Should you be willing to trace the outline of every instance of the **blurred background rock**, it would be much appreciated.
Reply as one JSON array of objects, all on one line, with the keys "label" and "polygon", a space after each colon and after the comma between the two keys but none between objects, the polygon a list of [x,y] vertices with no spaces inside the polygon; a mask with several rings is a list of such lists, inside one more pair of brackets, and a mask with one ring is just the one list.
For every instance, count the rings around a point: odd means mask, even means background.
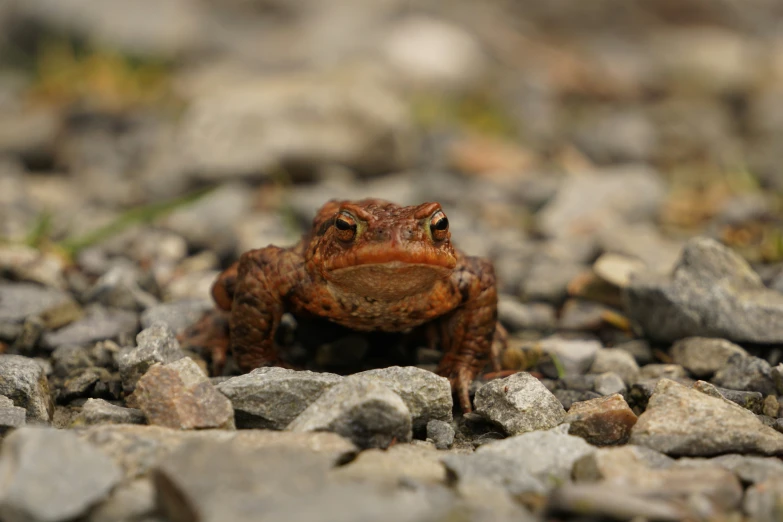
[{"label": "blurred background rock", "polygon": [[[774,0],[531,1],[275,0],[0,0],[0,266],[13,277],[76,290],[93,300],[99,278],[111,288],[125,288],[121,306],[145,309],[160,300],[205,296],[216,272],[248,248],[292,244],[326,199],[378,196],[401,203],[440,200],[450,217],[454,241],[468,253],[492,256],[506,294],[559,307],[570,297],[590,297],[616,307],[615,297],[596,294],[595,277],[620,287],[638,266],[669,271],[685,239],[703,233],[734,247],[759,270],[765,284],[783,289],[781,208],[783,185],[783,4]],[[531,319],[506,300],[505,321],[526,327]],[[600,311],[571,307],[569,320],[581,328]],[[547,329],[554,318],[541,313]]]}]

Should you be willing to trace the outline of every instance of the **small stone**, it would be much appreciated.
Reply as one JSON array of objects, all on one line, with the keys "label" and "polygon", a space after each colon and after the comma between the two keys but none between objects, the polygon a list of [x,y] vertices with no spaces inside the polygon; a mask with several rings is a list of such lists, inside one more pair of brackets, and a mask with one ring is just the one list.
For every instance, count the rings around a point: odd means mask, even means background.
[{"label": "small stone", "polygon": [[521,297],[526,301],[541,301],[557,305],[561,303],[567,296],[567,288],[570,282],[585,270],[584,265],[568,260],[555,260],[548,258],[543,258],[533,262],[521,286]]},{"label": "small stone", "polygon": [[122,340],[135,334],[138,330],[138,318],[136,313],[124,310],[103,308],[98,306],[93,306],[86,311],[85,317],[58,330],[44,333],[41,342],[46,347],[52,349],[65,345],[89,345],[97,341],[112,340]]},{"label": "small stone", "polygon": [[54,350],[51,356],[54,375],[60,377],[66,377],[75,371],[80,370],[94,366],[94,363],[87,348],[76,345],[63,345]]},{"label": "small stone", "polygon": [[714,385],[736,390],[756,391],[764,395],[777,395],[777,387],[772,372],[772,368],[768,362],[763,359],[751,356],[735,354],[731,356],[724,367],[717,371],[711,381]]},{"label": "small stone", "polygon": [[613,253],[605,253],[598,258],[593,265],[593,269],[596,274],[604,280],[618,287],[623,288],[628,286],[632,274],[645,269],[647,264],[638,259]]},{"label": "small stone", "polygon": [[681,366],[677,364],[648,364],[640,369],[639,376],[638,378],[642,380],[647,379],[652,379],[667,378],[673,380],[684,379],[688,377],[685,369]]},{"label": "small stone", "polygon": [[498,302],[498,319],[512,331],[527,330],[550,331],[556,327],[556,313],[554,307],[549,304],[543,303],[522,303],[516,298],[509,296],[501,295]]},{"label": "small stone", "polygon": [[671,277],[646,272],[634,274],[631,283],[625,290],[625,299],[629,316],[641,326],[646,334],[654,340],[671,342],[690,336],[716,337],[738,342],[777,343],[783,342],[783,295],[765,287],[761,280],[744,259],[730,249],[711,239],[700,237],[688,241]]},{"label": "small stone", "polygon": [[123,349],[118,356],[117,361],[125,392],[132,392],[139,378],[155,363],[169,363],[185,357],[171,329],[164,323],[157,323],[137,334],[137,347]]},{"label": "small stone", "polygon": [[288,426],[287,430],[295,432],[328,431],[344,436],[362,448],[386,448],[394,441],[403,442],[411,440],[412,434],[411,414],[404,402],[399,396],[384,386],[367,379],[348,379],[328,389],[306,409]]},{"label": "small stone", "polygon": [[445,421],[433,419],[427,423],[427,440],[432,440],[438,450],[443,450],[450,448],[454,441],[455,431],[451,424]]},{"label": "small stone", "polygon": [[703,337],[689,337],[676,342],[672,347],[671,354],[674,362],[681,365],[697,378],[708,377],[725,367],[732,355],[748,355],[744,349],[728,340]]},{"label": "small stone", "polygon": [[613,372],[620,376],[627,386],[632,385],[639,377],[639,367],[632,355],[626,351],[615,348],[606,348],[599,350],[589,371],[590,373],[599,374],[607,372]]},{"label": "small stone", "polygon": [[541,340],[538,345],[542,351],[549,354],[553,359],[557,358],[557,363],[553,363],[551,369],[548,364],[541,369],[545,374],[552,377],[559,377],[558,367],[566,375],[580,375],[586,373],[592,365],[597,354],[601,349],[601,343],[593,340],[582,340],[566,339],[556,335]]},{"label": "small stone", "polygon": [[652,363],[654,359],[653,351],[648,341],[641,339],[634,340],[615,345],[615,348],[623,350],[631,354],[636,361],[638,366],[641,366]]},{"label": "small stone", "polygon": [[773,418],[777,418],[779,416],[780,406],[778,398],[773,395],[769,395],[764,398],[762,409],[763,414]]},{"label": "small stone", "polygon": [[754,414],[727,400],[709,396],[667,379],[661,379],[649,401],[646,410],[639,418],[632,431],[630,443],[649,447],[670,455],[679,456],[708,456],[731,452],[749,452],[771,455],[783,454],[783,435],[762,424]]},{"label": "small stone", "polygon": [[49,310],[73,300],[65,291],[29,283],[2,283],[0,287],[0,322],[21,323],[31,316],[39,316]]},{"label": "small stone", "polygon": [[343,380],[343,377],[329,373],[317,373],[309,371],[297,371],[275,367],[264,367],[256,369],[249,373],[228,379],[217,385],[217,390],[224,394],[231,402],[235,412],[237,428],[257,428],[283,430],[327,389]]},{"label": "small stone", "polygon": [[189,299],[157,304],[146,309],[141,315],[141,324],[144,329],[150,328],[154,324],[158,322],[164,323],[177,335],[181,334],[184,330],[198,321],[205,312],[212,310],[214,306],[210,300]]},{"label": "small stone", "polygon": [[144,413],[140,410],[132,408],[126,408],[112,404],[102,399],[88,399],[82,407],[80,414],[76,418],[77,424],[81,425],[110,424],[144,424],[146,420]]},{"label": "small stone", "polygon": [[28,422],[49,422],[54,412],[54,405],[51,399],[48,380],[42,367],[32,359],[16,355],[0,355],[0,394],[10,398],[16,406],[26,409]]},{"label": "small stone", "polygon": [[421,368],[393,366],[360,372],[349,377],[349,379],[369,379],[390,389],[402,398],[411,414],[413,430],[424,431],[429,420],[440,420],[448,422],[452,420],[453,399],[450,382],[446,378]]},{"label": "small stone", "polygon": [[58,389],[57,399],[59,403],[66,403],[74,399],[93,396],[102,396],[115,399],[119,399],[122,391],[121,384],[118,379],[114,380],[111,374],[105,368],[91,367],[77,370],[72,373],[64,382],[62,388]]},{"label": "small stone", "polygon": [[75,519],[85,514],[89,508],[107,496],[111,490],[120,480],[122,475],[118,466],[98,450],[69,431],[46,428],[23,427],[17,430],[4,439],[0,459],[0,473],[2,477],[0,505],[0,517],[10,522],[21,521],[54,521]]},{"label": "small stone", "polygon": [[234,412],[230,402],[224,395],[217,391],[195,362],[188,358],[183,358],[171,363],[153,365],[138,382],[132,397],[134,403],[145,415],[150,424],[182,429],[194,429],[213,428],[234,429]]},{"label": "small stone", "polygon": [[557,389],[553,393],[560,402],[565,410],[569,409],[574,403],[595,399],[601,397],[598,393],[588,390],[583,391],[577,390],[572,390]]},{"label": "small stone", "polygon": [[620,394],[626,392],[626,386],[621,377],[613,372],[606,372],[596,376],[594,387],[595,392],[603,396],[609,396],[615,394]]},{"label": "small stone", "polygon": [[474,484],[488,483],[492,489],[501,488],[513,496],[529,494],[545,494],[547,490],[546,483],[528,471],[520,469],[518,459],[510,459],[504,454],[486,454],[482,455],[470,454],[448,454],[442,460],[449,473],[456,478],[460,493]]},{"label": "small stone", "polygon": [[548,429],[560,424],[565,416],[565,410],[556,397],[536,378],[525,372],[519,372],[503,379],[498,379],[491,381],[480,388],[475,396],[476,413],[499,425],[510,435],[514,435],[531,431]]},{"label": "small stone", "polygon": [[129,262],[115,264],[107,272],[103,274],[87,292],[84,297],[88,302],[97,302],[109,307],[117,308],[134,311],[140,311],[158,304],[158,299],[142,287],[142,279],[143,275],[140,270]]},{"label": "small stone", "polygon": [[[558,329],[562,330],[584,332],[591,332],[600,330],[605,325],[605,319],[609,313],[613,313],[613,310],[605,305],[587,298],[581,298],[577,299],[568,299],[561,308],[558,324]],[[586,297],[579,292],[579,297]],[[600,292],[600,289],[595,292]]]},{"label": "small stone", "polygon": [[581,437],[591,444],[599,446],[603,445],[624,444],[630,436],[631,429],[638,419],[621,395],[617,394],[588,401],[573,403],[563,422],[570,424],[569,434]]},{"label": "small stone", "polygon": [[0,395],[0,436],[4,435],[8,430],[18,428],[24,426],[26,422],[26,417],[27,413],[25,409],[20,407],[15,406],[12,400],[4,396]]}]

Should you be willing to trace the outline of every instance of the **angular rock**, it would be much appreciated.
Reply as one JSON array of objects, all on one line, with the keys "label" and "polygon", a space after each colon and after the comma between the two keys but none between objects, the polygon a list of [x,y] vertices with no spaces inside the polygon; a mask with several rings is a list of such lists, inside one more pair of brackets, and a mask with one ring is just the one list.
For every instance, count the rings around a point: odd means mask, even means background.
[{"label": "angular rock", "polygon": [[330,431],[349,439],[362,448],[386,448],[394,441],[401,442],[409,441],[412,436],[412,425],[410,412],[401,397],[386,387],[370,380],[361,378],[346,380],[329,388],[288,426],[287,430],[295,432]]},{"label": "angular rock", "polygon": [[730,357],[725,366],[716,372],[711,381],[715,385],[729,389],[758,392],[765,396],[777,394],[777,388],[770,364],[763,359],[751,356],[735,354]]},{"label": "angular rock", "polygon": [[120,340],[133,335],[138,331],[138,318],[136,313],[129,311],[103,308],[98,306],[93,306],[87,310],[85,317],[58,330],[44,333],[41,342],[45,347],[52,349],[65,345],[88,345],[97,341],[112,340]]},{"label": "angular rock", "polygon": [[568,425],[562,425],[550,430],[530,432],[485,444],[480,447],[470,457],[478,460],[499,457],[514,463],[518,474],[528,473],[537,479],[548,488],[558,485],[561,481],[569,479],[574,462],[596,450],[583,439],[568,434]]},{"label": "angular rock", "polygon": [[251,449],[265,448],[295,452],[314,452],[322,454],[334,465],[350,461],[357,452],[357,448],[349,441],[333,433],[318,432],[314,433],[295,433],[266,430],[246,430],[234,431],[213,429],[185,431],[157,426],[127,425],[101,425],[73,430],[79,435],[110,457],[123,469],[126,479],[134,479],[145,475],[164,458],[189,441],[226,442],[233,446]]},{"label": "angular rock", "polygon": [[727,389],[718,387],[704,381],[698,381],[693,384],[694,389],[713,397],[726,399],[758,415],[763,412],[764,404],[764,398],[761,393]]},{"label": "angular rock", "polygon": [[360,372],[352,375],[349,379],[365,378],[389,388],[403,399],[412,417],[412,425],[414,430],[424,430],[429,420],[439,420],[450,422],[452,418],[453,399],[450,385],[448,379],[426,370],[412,366],[406,367],[393,366]]},{"label": "angular rock", "polygon": [[16,355],[0,355],[0,395],[4,395],[13,401],[15,405],[25,409],[27,413],[27,422],[49,422],[54,412],[54,405],[51,399],[48,380],[42,367],[32,359]]},{"label": "angular rock", "polygon": [[85,425],[108,424],[143,424],[147,421],[144,413],[140,410],[132,408],[126,408],[112,404],[102,399],[88,399],[82,407],[80,414],[76,418],[76,423]]},{"label": "angular rock", "polygon": [[729,401],[709,396],[667,379],[661,379],[649,401],[646,410],[639,418],[632,431],[630,443],[649,447],[673,456],[708,456],[732,452],[778,455],[783,453],[783,435],[766,426],[752,413]]},{"label": "angular rock", "polygon": [[180,349],[179,344],[170,328],[164,323],[157,323],[137,334],[137,347],[123,349],[117,357],[118,366],[125,391],[130,393],[135,387],[136,383],[154,363],[170,363],[186,356]]},{"label": "angular rock", "polygon": [[191,359],[186,357],[164,365],[158,363],[150,368],[138,382],[129,402],[137,406],[144,414],[150,424],[182,429],[194,429],[215,428],[234,429],[234,412],[230,402],[225,396],[218,392],[196,363]]},{"label": "angular rock", "polygon": [[160,322],[166,324],[177,336],[181,333],[188,327],[196,323],[206,311],[212,310],[214,306],[212,302],[208,300],[192,299],[186,299],[177,301],[158,304],[147,308],[141,315],[141,325],[143,329],[151,328],[155,323]]},{"label": "angular rock", "polygon": [[10,429],[18,428],[24,426],[26,422],[26,417],[27,413],[25,409],[14,405],[12,400],[4,396],[0,395],[0,437]]},{"label": "angular rock", "polygon": [[104,397],[113,399],[117,399],[121,398],[122,390],[121,382],[117,376],[113,376],[106,369],[97,367],[93,367],[76,370],[65,380],[61,388],[57,389],[57,401],[60,403],[66,403],[75,399],[87,397]]},{"label": "angular rock", "polygon": [[498,379],[488,382],[477,391],[475,397],[476,413],[501,426],[507,434],[514,435],[531,431],[548,429],[560,424],[565,416],[565,410],[556,397],[536,378],[525,372],[519,372],[503,379]]},{"label": "angular rock", "polygon": [[308,371],[297,371],[275,367],[262,367],[254,370],[250,373],[231,378],[218,384],[216,388],[230,400],[235,412],[237,428],[259,428],[283,430],[327,389],[343,380],[341,376],[329,373],[319,373]]},{"label": "angular rock", "polygon": [[624,290],[628,315],[639,324],[648,336],[655,340],[672,342],[682,338],[696,336],[724,338],[736,342],[783,343],[783,295],[765,287],[759,277],[740,256],[712,239],[700,237],[688,241],[672,275],[666,277],[650,273],[638,273],[633,276],[630,285]]},{"label": "angular rock", "polygon": [[455,432],[454,428],[447,422],[439,420],[431,420],[427,423],[426,432],[427,440],[431,440],[435,444],[436,448],[442,450],[450,448],[454,442]]},{"label": "angular rock", "polygon": [[25,427],[17,430],[4,439],[0,460],[0,516],[7,521],[54,521],[75,519],[86,513],[90,507],[105,497],[122,477],[119,467],[106,456],[71,432],[46,428]]},{"label": "angular rock", "polygon": [[728,340],[703,337],[689,337],[676,342],[671,349],[671,354],[674,362],[681,365],[693,375],[700,378],[708,377],[723,368],[728,362],[731,355],[748,355],[744,349]]},{"label": "angular rock", "polygon": [[573,403],[563,422],[570,424],[569,434],[581,437],[591,444],[600,446],[605,445],[624,444],[630,436],[631,430],[638,419],[621,395],[617,394],[588,401]]},{"label": "angular rock", "polygon": [[613,372],[621,377],[627,386],[632,385],[639,377],[639,367],[632,355],[626,351],[615,348],[606,348],[599,350],[589,371],[590,373],[599,374],[607,372]]}]

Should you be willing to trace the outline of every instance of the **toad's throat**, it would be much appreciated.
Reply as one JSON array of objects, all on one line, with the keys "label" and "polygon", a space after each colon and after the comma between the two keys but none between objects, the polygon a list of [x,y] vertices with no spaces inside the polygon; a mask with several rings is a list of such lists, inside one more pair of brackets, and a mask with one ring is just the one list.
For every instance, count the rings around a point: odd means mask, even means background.
[{"label": "toad's throat", "polygon": [[330,271],[327,277],[332,293],[368,298],[381,301],[395,301],[428,292],[439,282],[449,277],[452,272],[451,268],[435,265],[393,261],[382,263],[357,265]]}]

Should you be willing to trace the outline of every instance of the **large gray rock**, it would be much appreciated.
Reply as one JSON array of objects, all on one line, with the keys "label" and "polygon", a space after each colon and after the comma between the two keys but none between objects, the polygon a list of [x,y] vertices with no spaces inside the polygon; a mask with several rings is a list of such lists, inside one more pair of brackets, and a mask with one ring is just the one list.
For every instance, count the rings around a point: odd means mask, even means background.
[{"label": "large gray rock", "polygon": [[709,456],[731,452],[776,455],[783,454],[783,435],[765,425],[751,412],[727,400],[710,396],[667,379],[661,379],[649,400],[646,411],[641,415],[632,430],[630,443],[646,446],[673,456]]},{"label": "large gray rock", "polygon": [[624,294],[628,315],[642,327],[647,335],[656,340],[669,342],[691,336],[717,337],[739,342],[778,343],[783,342],[783,295],[765,287],[759,277],[740,256],[714,240],[700,237],[692,239],[687,243],[671,277],[649,273],[639,273],[634,275]]},{"label": "large gray rock", "polygon": [[90,507],[105,497],[120,480],[122,476],[120,469],[112,460],[71,432],[44,428],[21,428],[4,439],[0,461],[0,515],[4,521],[12,522],[49,521],[71,520],[85,514]]},{"label": "large gray rock", "polygon": [[501,426],[506,433],[514,435],[531,431],[549,429],[561,423],[566,413],[560,401],[536,378],[525,372],[519,372],[503,379],[496,379],[484,385],[476,392],[475,399],[476,413]]},{"label": "large gray rock", "polygon": [[391,367],[369,370],[352,375],[349,379],[367,379],[387,387],[401,397],[411,413],[413,429],[418,430],[425,429],[429,420],[451,421],[453,404],[452,392],[449,380],[430,371],[415,367],[405,367],[393,366]]},{"label": "large gray rock", "polygon": [[236,424],[238,428],[261,428],[283,430],[327,389],[343,380],[341,376],[329,373],[319,373],[308,371],[297,371],[275,367],[263,367],[246,374],[231,378],[218,384],[217,389],[231,400],[236,416]]},{"label": "large gray rock", "polygon": [[124,349],[118,354],[117,361],[125,392],[132,392],[138,380],[154,363],[169,363],[185,357],[174,334],[166,323],[158,322],[142,331],[136,336],[137,346]]},{"label": "large gray rock", "polygon": [[671,354],[674,362],[681,365],[693,375],[700,378],[708,377],[724,367],[732,355],[747,355],[746,351],[741,347],[727,340],[723,339],[700,337],[689,337],[676,342],[671,349]]},{"label": "large gray rock", "polygon": [[412,434],[411,414],[404,402],[399,396],[383,385],[364,379],[348,379],[328,389],[290,424],[287,429],[294,432],[329,431],[334,432],[351,440],[358,446],[364,448],[389,446],[393,441],[402,442],[411,440]]},{"label": "large gray rock", "polygon": [[50,422],[54,411],[54,405],[51,398],[48,380],[42,367],[32,359],[16,355],[0,355],[0,395],[4,395],[13,401],[15,405],[26,410],[28,422]]}]

